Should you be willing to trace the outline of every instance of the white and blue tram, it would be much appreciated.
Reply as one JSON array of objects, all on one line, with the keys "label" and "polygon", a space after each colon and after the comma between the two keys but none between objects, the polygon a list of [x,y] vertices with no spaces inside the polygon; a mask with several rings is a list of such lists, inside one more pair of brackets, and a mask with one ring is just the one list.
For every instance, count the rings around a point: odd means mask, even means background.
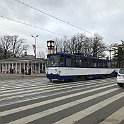
[{"label": "white and blue tram", "polygon": [[114,68],[110,68],[110,61],[105,59],[101,59],[93,57],[87,57],[80,54],[81,55],[75,54],[70,54],[60,53],[56,53],[54,54],[48,54],[47,57],[47,61],[46,74],[47,78],[51,80],[51,81],[56,80],[60,80],[64,81],[71,80],[75,81],[79,79],[83,79],[82,80],[89,78],[101,78],[106,77],[115,76],[115,70]]}]

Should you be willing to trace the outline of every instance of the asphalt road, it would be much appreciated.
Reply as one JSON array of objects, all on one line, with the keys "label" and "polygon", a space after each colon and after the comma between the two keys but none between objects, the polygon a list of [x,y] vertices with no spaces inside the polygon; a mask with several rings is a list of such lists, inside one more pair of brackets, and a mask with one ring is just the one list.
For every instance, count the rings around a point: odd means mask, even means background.
[{"label": "asphalt road", "polygon": [[46,74],[44,73],[40,73],[42,74],[35,74],[37,75],[33,74],[31,75],[27,75],[23,74],[25,75],[19,74],[0,74],[0,81],[5,80],[10,80],[21,79],[26,78],[24,79],[29,79],[34,78],[32,79],[39,77],[46,77]]},{"label": "asphalt road", "polygon": [[6,124],[4,123],[15,124],[24,124],[28,123],[33,124],[73,124],[71,123],[80,124],[124,124],[124,88],[119,88],[116,82],[115,78],[99,79],[74,82],[63,83],[57,82],[52,83],[44,77],[30,78],[24,78],[19,79],[19,78],[11,80],[1,80],[0,83],[0,124]]}]

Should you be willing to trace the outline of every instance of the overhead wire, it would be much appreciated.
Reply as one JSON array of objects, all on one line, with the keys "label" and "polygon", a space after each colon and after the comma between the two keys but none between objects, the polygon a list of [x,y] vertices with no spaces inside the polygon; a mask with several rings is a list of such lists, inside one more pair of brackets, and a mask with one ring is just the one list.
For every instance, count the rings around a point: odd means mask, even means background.
[{"label": "overhead wire", "polygon": [[10,18],[0,15],[0,17],[8,20],[20,23],[34,28],[42,30],[47,32],[61,36],[66,36],[64,34],[60,34],[46,29],[38,27],[39,26],[35,26],[31,24],[30,24],[17,20]]},{"label": "overhead wire", "polygon": [[[85,32],[90,33],[88,34],[93,34],[93,35],[95,34],[91,32],[78,26],[73,24],[69,22],[64,20],[52,15],[53,14],[50,14],[39,9],[37,9],[37,8],[27,4],[18,0],[13,0],[15,1],[30,8],[34,10],[39,11],[39,12],[51,17],[62,22],[67,24],[71,26],[84,31]],[[111,41],[106,38],[102,37],[102,39],[104,39],[111,42]]]},{"label": "overhead wire", "polygon": [[[15,1],[26,6],[31,8],[42,13],[55,19],[67,24],[76,28],[84,31],[85,32],[89,33],[90,34],[95,34],[91,32],[82,28],[80,28],[80,27],[73,24],[69,22],[59,18],[48,13],[34,7],[25,3],[18,0],[13,0]],[[64,34],[60,34],[46,29],[41,28],[37,26],[32,25],[24,22],[21,22],[21,21],[6,17],[1,15],[1,17],[9,20],[17,22],[22,24],[36,28],[42,30],[46,31],[50,33],[56,34],[60,36],[64,36],[65,38],[65,35]],[[102,37],[104,39],[108,41],[111,41],[107,39]]]},{"label": "overhead wire", "polygon": [[40,12],[55,19],[67,24],[72,26],[76,28],[84,31],[90,34],[94,34],[93,33],[85,29],[81,28],[80,27],[73,24],[69,22],[64,20],[52,15],[53,14],[50,14],[39,9],[37,9],[37,8],[27,4],[18,0],[13,0],[28,7],[35,10]]}]

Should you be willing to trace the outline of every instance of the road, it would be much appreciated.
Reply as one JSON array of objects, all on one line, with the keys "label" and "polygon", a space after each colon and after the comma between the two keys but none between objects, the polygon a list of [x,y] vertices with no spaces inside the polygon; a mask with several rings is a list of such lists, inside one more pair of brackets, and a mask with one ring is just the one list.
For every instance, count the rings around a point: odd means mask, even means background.
[{"label": "road", "polygon": [[9,80],[22,79],[24,78],[29,79],[37,77],[46,77],[46,74],[44,73],[37,74],[35,75],[36,74],[27,75],[23,74],[25,75],[19,74],[1,74],[0,72],[0,81],[5,80]]},{"label": "road", "polygon": [[51,83],[45,78],[38,77],[36,78],[32,78],[10,79],[12,80],[5,79],[0,81],[0,124],[8,123],[11,124],[24,124],[28,123],[33,124],[73,124],[71,123],[80,124],[124,124],[124,88],[119,88],[115,82],[115,78],[99,79],[74,82],[62,83],[58,82]]}]

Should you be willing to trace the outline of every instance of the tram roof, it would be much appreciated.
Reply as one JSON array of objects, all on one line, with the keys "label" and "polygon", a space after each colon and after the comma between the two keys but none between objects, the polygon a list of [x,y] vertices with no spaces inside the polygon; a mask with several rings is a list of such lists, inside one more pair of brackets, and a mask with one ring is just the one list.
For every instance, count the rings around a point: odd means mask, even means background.
[{"label": "tram roof", "polygon": [[80,56],[84,58],[95,59],[102,60],[105,61],[103,60],[107,61],[105,60],[109,61],[111,61],[104,58],[100,58],[91,56],[86,56],[80,53],[73,53],[75,54],[65,53],[60,52],[58,53],[48,54],[48,56],[59,55],[71,56],[75,56],[80,57]]}]

